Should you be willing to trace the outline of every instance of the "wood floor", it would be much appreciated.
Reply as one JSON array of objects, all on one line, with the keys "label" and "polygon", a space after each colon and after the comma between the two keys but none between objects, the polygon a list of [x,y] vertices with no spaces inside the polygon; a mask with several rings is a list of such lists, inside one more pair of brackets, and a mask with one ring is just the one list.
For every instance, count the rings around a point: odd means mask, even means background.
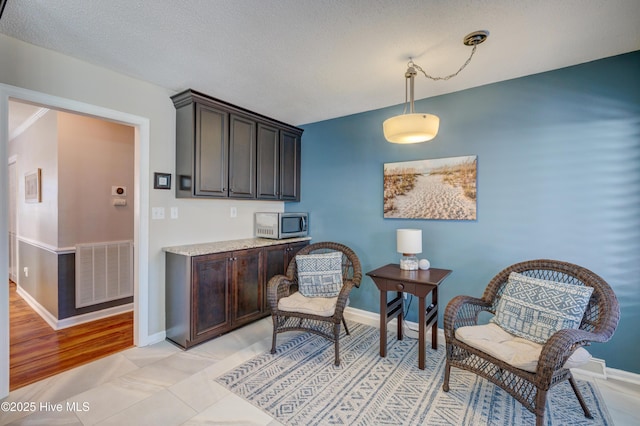
[{"label": "wood floor", "polygon": [[10,281],[10,391],[45,378],[120,351],[133,346],[133,312],[130,312],[56,331],[51,328],[16,292],[16,285]]}]

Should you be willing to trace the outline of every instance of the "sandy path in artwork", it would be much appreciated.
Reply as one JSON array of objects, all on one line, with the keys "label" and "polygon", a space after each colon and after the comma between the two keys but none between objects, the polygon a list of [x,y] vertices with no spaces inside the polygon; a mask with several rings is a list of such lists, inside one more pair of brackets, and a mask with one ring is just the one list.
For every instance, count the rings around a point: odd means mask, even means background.
[{"label": "sandy path in artwork", "polygon": [[476,220],[476,206],[475,202],[465,197],[461,188],[454,187],[443,182],[442,177],[437,175],[422,175],[417,178],[414,188],[406,194],[395,197],[395,209],[385,214],[386,218],[419,218],[465,220]]}]

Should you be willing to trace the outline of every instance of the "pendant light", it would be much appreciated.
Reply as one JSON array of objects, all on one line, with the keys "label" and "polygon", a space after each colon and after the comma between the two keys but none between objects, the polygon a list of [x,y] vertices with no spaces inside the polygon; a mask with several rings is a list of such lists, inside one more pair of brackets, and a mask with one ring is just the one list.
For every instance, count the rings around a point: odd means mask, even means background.
[{"label": "pendant light", "polygon": [[[408,63],[408,67],[405,73],[405,113],[389,118],[383,122],[383,130],[386,140],[393,143],[406,144],[424,142],[434,139],[438,132],[440,119],[436,115],[424,113],[416,113],[414,110],[414,80],[418,70],[428,78],[434,80],[447,80],[459,74],[469,63],[475,52],[477,45],[485,41],[489,34],[489,31],[476,31],[464,37],[463,42],[465,45],[473,47],[471,54],[465,63],[453,74],[443,77],[434,77],[429,75],[419,66],[410,59]],[[407,105],[409,105],[409,114],[406,113]]]}]

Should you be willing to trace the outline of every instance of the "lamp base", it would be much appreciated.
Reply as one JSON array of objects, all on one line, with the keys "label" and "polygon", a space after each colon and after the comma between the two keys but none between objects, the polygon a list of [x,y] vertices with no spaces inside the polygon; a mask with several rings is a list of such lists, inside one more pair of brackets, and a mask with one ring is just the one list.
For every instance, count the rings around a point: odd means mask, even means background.
[{"label": "lamp base", "polygon": [[419,262],[417,256],[413,254],[403,254],[403,255],[400,260],[400,269],[405,270],[418,270],[419,266]]}]

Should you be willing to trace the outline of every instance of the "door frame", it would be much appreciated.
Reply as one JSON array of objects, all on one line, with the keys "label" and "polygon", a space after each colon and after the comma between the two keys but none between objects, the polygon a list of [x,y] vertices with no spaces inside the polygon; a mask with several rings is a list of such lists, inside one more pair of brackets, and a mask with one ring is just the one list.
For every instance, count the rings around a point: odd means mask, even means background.
[{"label": "door frame", "polygon": [[[14,204],[9,203],[8,201],[7,206],[9,210],[13,210],[13,214],[15,214],[16,208],[15,204],[17,201],[17,188],[18,184],[17,179],[17,175],[14,169],[14,175],[13,177],[16,187],[14,188],[9,187],[10,192],[13,189],[14,194],[8,194],[7,196],[10,201],[12,196],[14,199]],[[13,252],[13,256],[16,263],[16,268],[18,263],[17,256],[17,229],[12,229],[15,234],[15,240],[13,246],[10,247],[9,252]],[[15,155],[8,158],[8,172],[10,172],[12,165],[15,169],[17,166],[17,156]],[[10,260],[9,265],[9,275],[12,280],[17,283],[18,273],[17,275],[17,270],[11,270],[12,265]],[[9,231],[12,231],[10,221],[10,216],[9,218]],[[9,212],[9,217],[12,213],[12,212]],[[9,181],[10,177],[6,180]],[[11,244],[11,241],[8,242]]]},{"label": "door frame", "polygon": [[[8,142],[8,100],[26,101],[82,115],[86,115],[131,126],[135,128],[134,215],[134,346],[145,346],[151,343],[148,328],[149,309],[148,290],[149,232],[149,151],[150,120],[147,118],[43,93],[0,83],[0,182],[7,182],[8,176],[7,148]],[[0,284],[0,399],[9,395],[9,286]],[[8,255],[8,191],[3,187],[0,191],[0,277],[5,276],[5,284],[9,274]]]}]

